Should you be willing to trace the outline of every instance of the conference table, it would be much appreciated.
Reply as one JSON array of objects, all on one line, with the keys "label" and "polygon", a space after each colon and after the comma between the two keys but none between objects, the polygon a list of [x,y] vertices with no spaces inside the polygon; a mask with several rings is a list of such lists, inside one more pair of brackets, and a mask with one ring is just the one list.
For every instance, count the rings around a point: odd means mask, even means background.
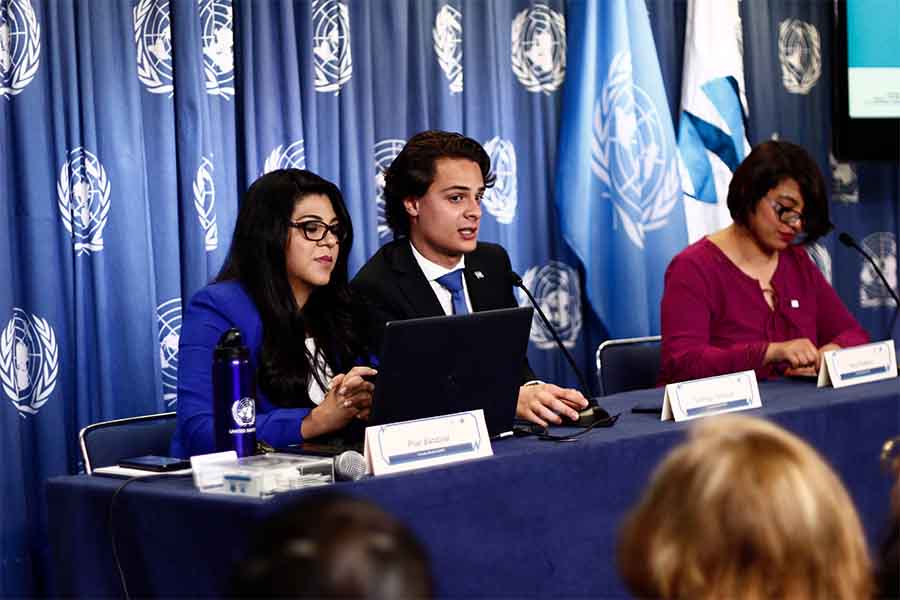
[{"label": "conference table", "polygon": [[[623,517],[636,502],[656,464],[684,435],[691,423],[661,422],[658,415],[632,412],[634,406],[661,405],[663,389],[651,389],[604,397],[600,404],[621,416],[613,428],[594,429],[571,442],[541,441],[532,437],[502,439],[493,443],[494,456],[456,464],[336,484],[328,489],[371,500],[408,524],[429,550],[439,597],[627,597],[615,565],[617,536]],[[111,534],[115,535],[121,569],[131,596],[197,596],[224,595],[256,524],[287,503],[322,489],[290,491],[268,500],[198,493],[189,477],[134,481],[112,498],[123,481],[101,476],[77,475],[48,480],[49,527],[57,595],[121,596],[122,584],[112,551]],[[882,442],[900,432],[900,381],[896,378],[842,389],[817,389],[814,383],[786,380],[759,383],[763,407],[741,413],[768,418],[807,440],[830,462],[850,491],[873,547],[882,533],[888,516],[890,478],[878,465]],[[556,428],[556,434],[576,431]]]}]

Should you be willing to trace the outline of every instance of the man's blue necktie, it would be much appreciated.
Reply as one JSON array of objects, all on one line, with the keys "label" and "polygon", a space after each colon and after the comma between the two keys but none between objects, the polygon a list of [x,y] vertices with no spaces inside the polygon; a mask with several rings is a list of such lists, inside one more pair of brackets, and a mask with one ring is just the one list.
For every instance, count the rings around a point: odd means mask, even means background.
[{"label": "man's blue necktie", "polygon": [[451,292],[453,315],[463,315],[469,313],[465,298],[462,279],[463,269],[456,269],[436,279],[436,281]]}]

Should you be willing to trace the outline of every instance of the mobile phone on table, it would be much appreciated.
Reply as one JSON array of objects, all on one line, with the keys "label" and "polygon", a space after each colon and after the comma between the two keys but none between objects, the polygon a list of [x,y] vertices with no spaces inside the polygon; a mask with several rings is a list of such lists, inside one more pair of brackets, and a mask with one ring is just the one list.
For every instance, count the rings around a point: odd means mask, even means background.
[{"label": "mobile phone on table", "polygon": [[179,458],[153,455],[147,455],[123,459],[118,462],[119,467],[157,472],[168,472],[186,469],[190,468],[191,465],[189,460]]}]

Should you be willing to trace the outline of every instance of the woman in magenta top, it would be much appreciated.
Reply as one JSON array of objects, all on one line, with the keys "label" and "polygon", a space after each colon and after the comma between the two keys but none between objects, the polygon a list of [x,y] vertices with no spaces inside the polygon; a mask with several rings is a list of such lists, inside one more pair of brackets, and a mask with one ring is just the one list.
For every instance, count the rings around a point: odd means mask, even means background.
[{"label": "woman in magenta top", "polygon": [[760,379],[784,374],[814,374],[819,366],[822,352],[868,342],[868,335],[850,314],[803,248],[831,230],[823,179],[817,165],[805,150],[789,142],[769,141],[757,146],[735,171],[726,200],[734,223],[687,247],[673,259],[667,270],[661,310],[662,342],[661,384],[753,369]]}]

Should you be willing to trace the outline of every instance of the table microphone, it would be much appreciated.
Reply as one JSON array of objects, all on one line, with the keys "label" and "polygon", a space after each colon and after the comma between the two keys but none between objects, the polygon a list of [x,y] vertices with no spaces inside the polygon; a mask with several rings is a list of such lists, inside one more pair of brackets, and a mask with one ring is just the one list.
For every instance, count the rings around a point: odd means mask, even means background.
[{"label": "table microphone", "polygon": [[615,422],[608,412],[599,406],[591,394],[584,377],[568,350],[563,343],[554,327],[544,313],[539,304],[524,284],[522,279],[516,272],[511,270],[510,275],[513,284],[524,292],[547,328],[551,333],[557,345],[562,351],[565,357],[578,379],[583,393],[591,405],[579,412],[579,417],[577,421],[573,421],[561,415],[564,421],[587,427],[594,424],[612,426]]},{"label": "table microphone", "polygon": [[347,450],[336,456],[333,460],[335,479],[339,481],[355,481],[360,479],[366,475],[367,469],[365,458],[358,452],[351,450]]},{"label": "table microphone", "polygon": [[867,259],[874,269],[895,302],[895,310],[891,322],[890,329],[888,333],[888,337],[892,337],[894,327],[897,317],[898,310],[900,310],[900,300],[874,259],[866,250],[862,248],[850,234],[843,232],[838,237],[840,242],[846,246],[854,249]]}]

